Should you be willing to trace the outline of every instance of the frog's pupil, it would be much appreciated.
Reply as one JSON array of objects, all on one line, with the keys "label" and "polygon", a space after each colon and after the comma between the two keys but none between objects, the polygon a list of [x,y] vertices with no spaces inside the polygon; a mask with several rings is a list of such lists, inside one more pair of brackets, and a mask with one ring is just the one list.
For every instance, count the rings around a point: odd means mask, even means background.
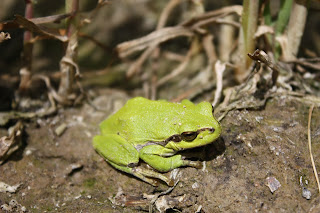
[{"label": "frog's pupil", "polygon": [[195,139],[197,137],[198,133],[199,132],[185,132],[181,134],[182,138],[186,141],[191,141]]}]

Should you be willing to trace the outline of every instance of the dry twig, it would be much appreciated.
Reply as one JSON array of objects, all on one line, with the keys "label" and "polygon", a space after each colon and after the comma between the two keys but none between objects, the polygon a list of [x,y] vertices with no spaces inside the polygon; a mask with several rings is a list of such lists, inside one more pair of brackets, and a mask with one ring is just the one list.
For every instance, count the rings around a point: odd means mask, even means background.
[{"label": "dry twig", "polygon": [[51,28],[50,30],[46,28],[43,26],[37,25],[33,22],[32,21],[27,19],[22,16],[18,15],[15,15],[15,19],[14,21],[22,26],[26,29],[32,32],[37,33],[46,37],[52,37],[62,41],[62,42],[66,42],[68,39],[68,37],[63,35],[60,35],[58,31],[53,31]]},{"label": "dry twig", "polygon": [[[194,48],[191,47],[188,52],[186,56],[182,62],[173,70],[168,74],[161,78],[157,83],[157,87],[161,86],[162,85],[168,81],[170,79],[175,78],[173,77],[177,76],[185,69],[189,62],[191,58],[191,57],[194,53]],[[195,45],[190,45],[193,46]]]},{"label": "dry twig", "polygon": [[215,92],[215,95],[214,100],[212,104],[213,107],[215,107],[219,101],[220,100],[223,87],[223,72],[224,72],[226,68],[226,64],[224,63],[220,63],[222,62],[218,60],[215,64],[215,68],[217,84],[217,88]]},{"label": "dry twig", "polygon": [[143,50],[144,49],[150,46],[155,46],[163,42],[171,39],[176,37],[185,36],[189,37],[194,35],[194,33],[189,29],[185,27],[179,26],[175,26],[177,27],[168,27],[155,31],[144,37],[130,41],[119,44],[116,48],[118,52],[120,57],[123,58],[128,56],[137,51]]},{"label": "dry twig", "polygon": [[[206,33],[206,30],[200,28],[205,26],[214,22],[221,22],[221,18],[230,14],[234,13],[241,14],[242,10],[242,6],[235,6],[225,7],[221,9],[205,13],[197,16],[174,27],[169,27],[161,28],[163,27],[169,13],[180,1],[176,0],[175,1],[171,1],[163,12],[158,23],[157,28],[155,31],[143,37],[130,41],[119,44],[116,49],[120,57],[120,58],[124,58],[138,51],[146,49],[142,54],[131,66],[128,72],[127,76],[131,76],[135,74],[140,68],[144,62],[158,46],[161,43],[171,39],[183,36],[192,37],[196,35],[196,33]],[[227,23],[229,24],[238,26],[237,24],[233,23]],[[180,70],[181,63],[178,68],[176,68]]]}]

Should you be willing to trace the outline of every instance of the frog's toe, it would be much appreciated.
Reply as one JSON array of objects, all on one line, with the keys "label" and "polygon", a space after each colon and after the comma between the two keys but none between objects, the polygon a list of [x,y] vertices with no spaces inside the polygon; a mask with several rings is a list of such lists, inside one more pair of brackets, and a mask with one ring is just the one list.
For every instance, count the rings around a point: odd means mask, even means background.
[{"label": "frog's toe", "polygon": [[151,169],[140,168],[134,168],[132,174],[133,174],[137,177],[138,177],[146,182],[150,183],[152,185],[156,186],[159,184],[151,183],[152,181],[150,180],[156,181],[157,183],[157,181],[153,179],[159,179],[166,183],[167,185],[172,186],[174,185],[174,180],[173,180],[170,178],[169,178],[163,174],[162,174]]},{"label": "frog's toe", "polygon": [[203,167],[203,166],[202,162],[198,161],[183,160],[183,162],[184,166],[188,166],[193,167],[198,169],[202,169]]},{"label": "frog's toe", "polygon": [[146,177],[144,173],[145,172],[142,172],[140,168],[134,168],[132,169],[131,170],[131,174],[132,174],[138,178],[156,187],[157,186],[159,185],[159,182],[154,179]]}]

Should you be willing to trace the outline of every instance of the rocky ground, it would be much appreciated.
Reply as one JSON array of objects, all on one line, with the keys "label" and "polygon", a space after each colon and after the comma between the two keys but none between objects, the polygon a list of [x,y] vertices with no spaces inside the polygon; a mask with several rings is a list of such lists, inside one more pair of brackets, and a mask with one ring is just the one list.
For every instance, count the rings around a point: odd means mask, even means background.
[{"label": "rocky ground", "polygon": [[[3,210],[34,212],[123,212],[162,211],[168,209],[185,212],[320,212],[318,191],[310,159],[307,136],[307,124],[310,105],[287,97],[275,97],[269,100],[265,108],[258,110],[235,110],[228,113],[221,123],[223,130],[221,139],[205,147],[187,151],[183,154],[196,156],[205,162],[204,169],[182,168],[178,171],[178,184],[170,191],[164,192],[169,188],[162,184],[158,187],[151,186],[131,176],[116,170],[105,162],[93,149],[91,143],[93,136],[99,132],[98,124],[110,114],[123,105],[128,98],[123,92],[102,90],[93,103],[104,111],[99,111],[88,105],[77,108],[61,110],[54,116],[30,120],[24,123],[26,134],[23,135],[23,146],[0,166],[0,181],[10,186],[0,192],[0,204]],[[319,129],[320,111],[316,107],[313,112],[311,125],[313,154],[316,166],[320,165],[320,150]],[[57,127],[66,126],[59,137],[56,133]],[[1,129],[1,134],[6,135],[5,129]]]}]

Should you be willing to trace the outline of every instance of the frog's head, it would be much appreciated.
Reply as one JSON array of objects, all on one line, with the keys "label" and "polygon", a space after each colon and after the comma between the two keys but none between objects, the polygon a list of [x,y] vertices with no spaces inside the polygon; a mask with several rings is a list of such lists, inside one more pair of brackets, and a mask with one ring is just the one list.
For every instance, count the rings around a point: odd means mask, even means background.
[{"label": "frog's head", "polygon": [[[184,106],[185,112],[178,125],[178,134],[174,135],[167,139],[168,145],[167,143],[166,147],[179,151],[178,150],[188,149],[205,145],[214,142],[220,136],[221,132],[221,127],[218,121],[214,118],[213,113],[212,105],[207,102],[202,102],[197,105],[193,105],[185,104]],[[182,104],[186,103],[183,100]]]}]

